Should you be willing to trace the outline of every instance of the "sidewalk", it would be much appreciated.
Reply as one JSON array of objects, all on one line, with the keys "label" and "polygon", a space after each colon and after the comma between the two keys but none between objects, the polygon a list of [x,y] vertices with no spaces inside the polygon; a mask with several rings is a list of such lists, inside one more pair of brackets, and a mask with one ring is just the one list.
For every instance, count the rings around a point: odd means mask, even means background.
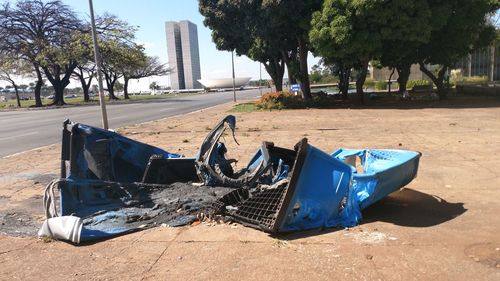
[{"label": "sidewalk", "polygon": [[[422,151],[419,174],[411,184],[366,210],[361,225],[350,229],[317,230],[272,237],[265,233],[237,224],[202,224],[178,228],[160,227],[85,246],[75,246],[61,242],[46,243],[32,236],[16,237],[0,235],[0,280],[319,280],[343,278],[351,280],[500,280],[500,170],[500,161],[496,156],[500,154],[500,101],[491,100],[480,105],[470,103],[450,104],[441,108],[405,109],[360,109],[304,110],[240,113],[233,113],[237,118],[236,136],[240,147],[229,137],[224,138],[231,158],[240,159],[238,167],[244,166],[263,140],[272,141],[282,147],[291,147],[304,136],[313,145],[329,153],[339,147],[358,148],[392,148]],[[45,183],[58,176],[60,145],[53,145],[27,153],[0,159],[0,233],[13,225],[28,233],[37,227],[31,220],[43,221],[41,197]],[[231,105],[225,105],[182,116],[122,128],[118,131],[128,137],[160,147],[168,151],[193,156],[207,133],[218,120],[227,115]]]}]

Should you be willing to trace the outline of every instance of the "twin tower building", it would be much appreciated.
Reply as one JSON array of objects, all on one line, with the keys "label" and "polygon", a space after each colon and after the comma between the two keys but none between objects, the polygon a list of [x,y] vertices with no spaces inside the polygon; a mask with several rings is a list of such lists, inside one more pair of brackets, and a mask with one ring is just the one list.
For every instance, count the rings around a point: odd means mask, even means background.
[{"label": "twin tower building", "polygon": [[185,20],[177,22],[169,21],[165,23],[169,64],[172,69],[170,76],[171,89],[175,90],[188,89],[198,89],[203,87],[198,81],[201,77],[197,27],[194,23]]}]

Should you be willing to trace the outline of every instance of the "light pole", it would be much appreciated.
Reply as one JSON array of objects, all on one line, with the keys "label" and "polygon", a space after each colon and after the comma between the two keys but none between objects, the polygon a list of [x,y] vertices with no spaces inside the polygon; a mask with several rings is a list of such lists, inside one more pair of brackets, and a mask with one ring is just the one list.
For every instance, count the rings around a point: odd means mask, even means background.
[{"label": "light pole", "polygon": [[261,86],[262,78],[262,74],[261,69],[262,63],[260,63],[259,66],[259,87],[261,97],[262,95],[262,90]]},{"label": "light pole", "polygon": [[92,0],[89,0],[90,13],[91,19],[92,32],[94,52],[94,56],[97,70],[99,98],[102,117],[102,122],[104,130],[108,130],[108,123],[107,114],[103,89],[103,85],[101,69],[101,63],[98,46],[97,42],[97,38],[94,15],[93,4]]},{"label": "light pole", "polygon": [[234,62],[234,52],[233,50],[231,54],[232,56],[232,75],[233,91],[233,101],[236,102],[235,84],[235,79]]}]

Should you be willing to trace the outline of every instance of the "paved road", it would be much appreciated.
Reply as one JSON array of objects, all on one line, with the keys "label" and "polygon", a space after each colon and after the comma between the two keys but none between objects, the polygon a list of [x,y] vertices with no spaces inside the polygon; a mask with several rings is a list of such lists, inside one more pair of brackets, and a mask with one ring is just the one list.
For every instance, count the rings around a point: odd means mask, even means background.
[{"label": "paved road", "polygon": [[[0,157],[55,143],[60,143],[62,123],[65,118],[82,123],[100,127],[101,123],[100,106],[81,106],[53,109],[6,111],[0,112]],[[232,101],[233,97],[232,92],[218,92],[185,97],[156,100],[147,100],[130,103],[108,105],[107,109],[110,128],[115,128],[187,113]],[[237,91],[237,99],[256,98],[259,94],[258,90]]]}]

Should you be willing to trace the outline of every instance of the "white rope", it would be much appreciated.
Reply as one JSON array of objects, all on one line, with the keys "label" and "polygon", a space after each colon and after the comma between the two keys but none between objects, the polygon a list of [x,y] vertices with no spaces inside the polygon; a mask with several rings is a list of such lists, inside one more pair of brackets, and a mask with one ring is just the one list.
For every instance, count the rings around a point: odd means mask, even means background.
[{"label": "white rope", "polygon": [[46,186],[44,194],[43,201],[45,212],[47,219],[49,218],[56,217],[60,216],[60,215],[57,210],[57,201],[55,189],[59,187],[59,183],[64,181],[67,179],[57,179],[53,180]]}]

